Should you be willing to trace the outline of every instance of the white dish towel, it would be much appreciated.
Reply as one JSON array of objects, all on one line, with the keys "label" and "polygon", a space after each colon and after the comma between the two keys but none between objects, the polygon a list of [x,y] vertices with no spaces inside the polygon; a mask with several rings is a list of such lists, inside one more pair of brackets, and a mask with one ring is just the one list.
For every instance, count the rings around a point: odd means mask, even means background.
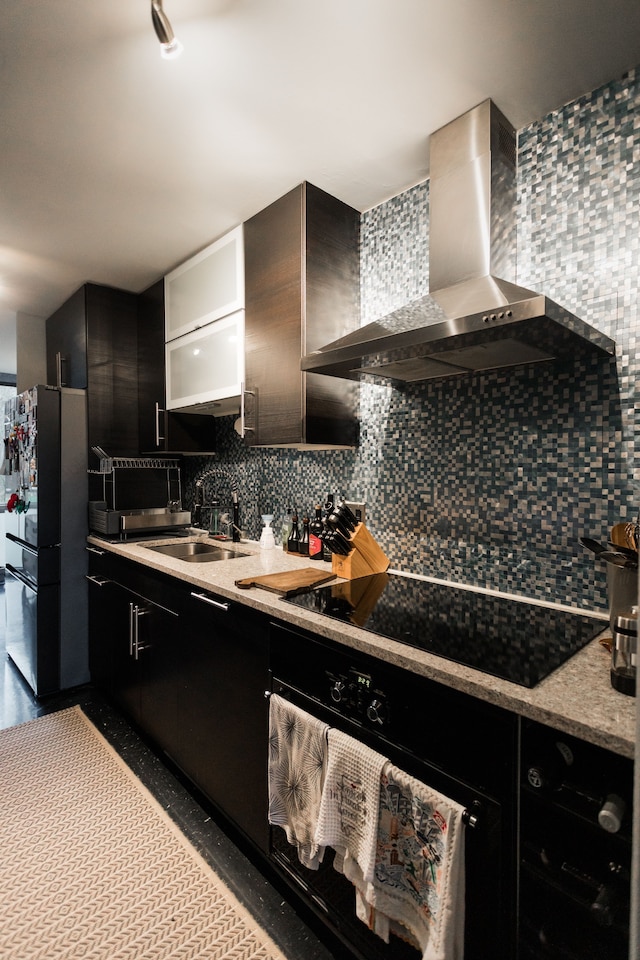
[{"label": "white dish towel", "polygon": [[419,946],[424,960],[462,960],[464,947],[464,910],[465,904],[463,807],[389,763],[384,768],[381,779],[374,875],[372,883],[358,883],[358,915],[387,942],[390,930]]},{"label": "white dish towel", "polygon": [[325,850],[314,840],[327,761],[327,740],[328,726],[276,694],[270,696],[269,721],[270,731],[268,773],[269,797],[269,823],[284,828],[289,842],[296,846],[300,862],[309,869],[318,869]]},{"label": "white dish towel", "polygon": [[366,881],[372,881],[375,857],[381,773],[387,759],[364,744],[336,729],[330,727],[328,735],[328,762],[315,839],[319,845],[332,847],[336,852],[333,865],[353,882],[361,876]]}]

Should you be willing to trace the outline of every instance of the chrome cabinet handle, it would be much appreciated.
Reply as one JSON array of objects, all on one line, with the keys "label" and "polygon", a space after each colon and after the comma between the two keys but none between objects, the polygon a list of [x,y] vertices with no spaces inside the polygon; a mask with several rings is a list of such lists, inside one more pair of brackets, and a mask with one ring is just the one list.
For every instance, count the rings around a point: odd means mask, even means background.
[{"label": "chrome cabinet handle", "polygon": [[92,583],[99,587],[103,587],[111,582],[108,578],[104,578],[94,575],[86,575],[86,579]]},{"label": "chrome cabinet handle", "polygon": [[222,602],[214,600],[205,594],[199,593],[191,592],[192,597],[215,607],[225,612],[229,612],[230,604],[227,602]]},{"label": "chrome cabinet handle", "polygon": [[155,443],[156,447],[159,447],[161,443],[165,441],[166,437],[161,435],[160,430],[160,413],[165,413],[164,409],[159,406],[158,401],[155,404]]},{"label": "chrome cabinet handle", "polygon": [[85,547],[86,551],[93,553],[99,556],[104,556],[106,553],[106,551],[100,549],[89,545]]},{"label": "chrome cabinet handle", "polygon": [[245,437],[247,432],[256,433],[255,420],[255,410],[254,410],[253,425],[247,421],[245,396],[254,397],[254,408],[257,401],[257,390],[246,390],[246,385],[243,381],[240,386],[240,428],[237,432],[241,438]]},{"label": "chrome cabinet handle", "polygon": [[140,642],[139,629],[139,625],[140,617],[147,615],[149,613],[148,609],[135,606],[134,631],[134,659],[139,660],[139,653],[149,648],[150,644],[144,644]]},{"label": "chrome cabinet handle", "polygon": [[139,628],[139,618],[149,613],[148,609],[140,607],[130,601],[129,608],[129,651],[131,656],[137,661],[139,658],[139,653],[147,649],[149,645],[140,643]]},{"label": "chrome cabinet handle", "polygon": [[63,356],[61,352],[56,352],[56,377],[57,383],[56,385],[61,389],[65,384],[62,379],[62,364],[67,361],[67,357]]},{"label": "chrome cabinet handle", "polygon": [[133,657],[134,639],[134,631],[135,609],[135,605],[132,601],[129,604],[129,655]]}]

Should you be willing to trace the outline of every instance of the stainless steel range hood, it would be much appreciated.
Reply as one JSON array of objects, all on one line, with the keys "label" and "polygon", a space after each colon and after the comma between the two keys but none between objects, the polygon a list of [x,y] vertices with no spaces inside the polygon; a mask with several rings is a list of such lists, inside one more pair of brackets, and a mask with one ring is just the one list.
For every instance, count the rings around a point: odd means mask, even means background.
[{"label": "stainless steel range hood", "polygon": [[516,272],[516,132],[492,101],[487,100],[434,133],[430,139],[429,295],[302,358],[301,370],[349,379],[419,381],[553,359],[574,359],[595,351],[610,355],[615,353],[615,342],[552,301],[513,282]]}]

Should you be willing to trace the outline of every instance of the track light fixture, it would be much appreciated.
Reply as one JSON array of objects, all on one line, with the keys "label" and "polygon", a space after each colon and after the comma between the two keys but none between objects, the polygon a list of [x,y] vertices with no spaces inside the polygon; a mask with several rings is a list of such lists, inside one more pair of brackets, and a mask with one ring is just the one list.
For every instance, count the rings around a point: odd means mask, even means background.
[{"label": "track light fixture", "polygon": [[151,12],[153,25],[157,36],[161,45],[161,56],[166,59],[174,59],[182,52],[183,46],[175,36],[169,20],[164,11],[162,4],[163,0],[151,0]]}]

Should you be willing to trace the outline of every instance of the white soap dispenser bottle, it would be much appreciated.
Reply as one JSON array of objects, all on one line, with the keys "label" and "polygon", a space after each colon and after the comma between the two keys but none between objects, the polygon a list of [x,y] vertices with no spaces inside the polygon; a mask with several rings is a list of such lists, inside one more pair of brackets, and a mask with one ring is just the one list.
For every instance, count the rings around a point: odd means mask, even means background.
[{"label": "white soap dispenser bottle", "polygon": [[275,548],[275,540],[273,530],[271,526],[273,519],[273,515],[262,515],[261,518],[264,525],[260,539],[260,547],[263,549],[271,549]]}]

